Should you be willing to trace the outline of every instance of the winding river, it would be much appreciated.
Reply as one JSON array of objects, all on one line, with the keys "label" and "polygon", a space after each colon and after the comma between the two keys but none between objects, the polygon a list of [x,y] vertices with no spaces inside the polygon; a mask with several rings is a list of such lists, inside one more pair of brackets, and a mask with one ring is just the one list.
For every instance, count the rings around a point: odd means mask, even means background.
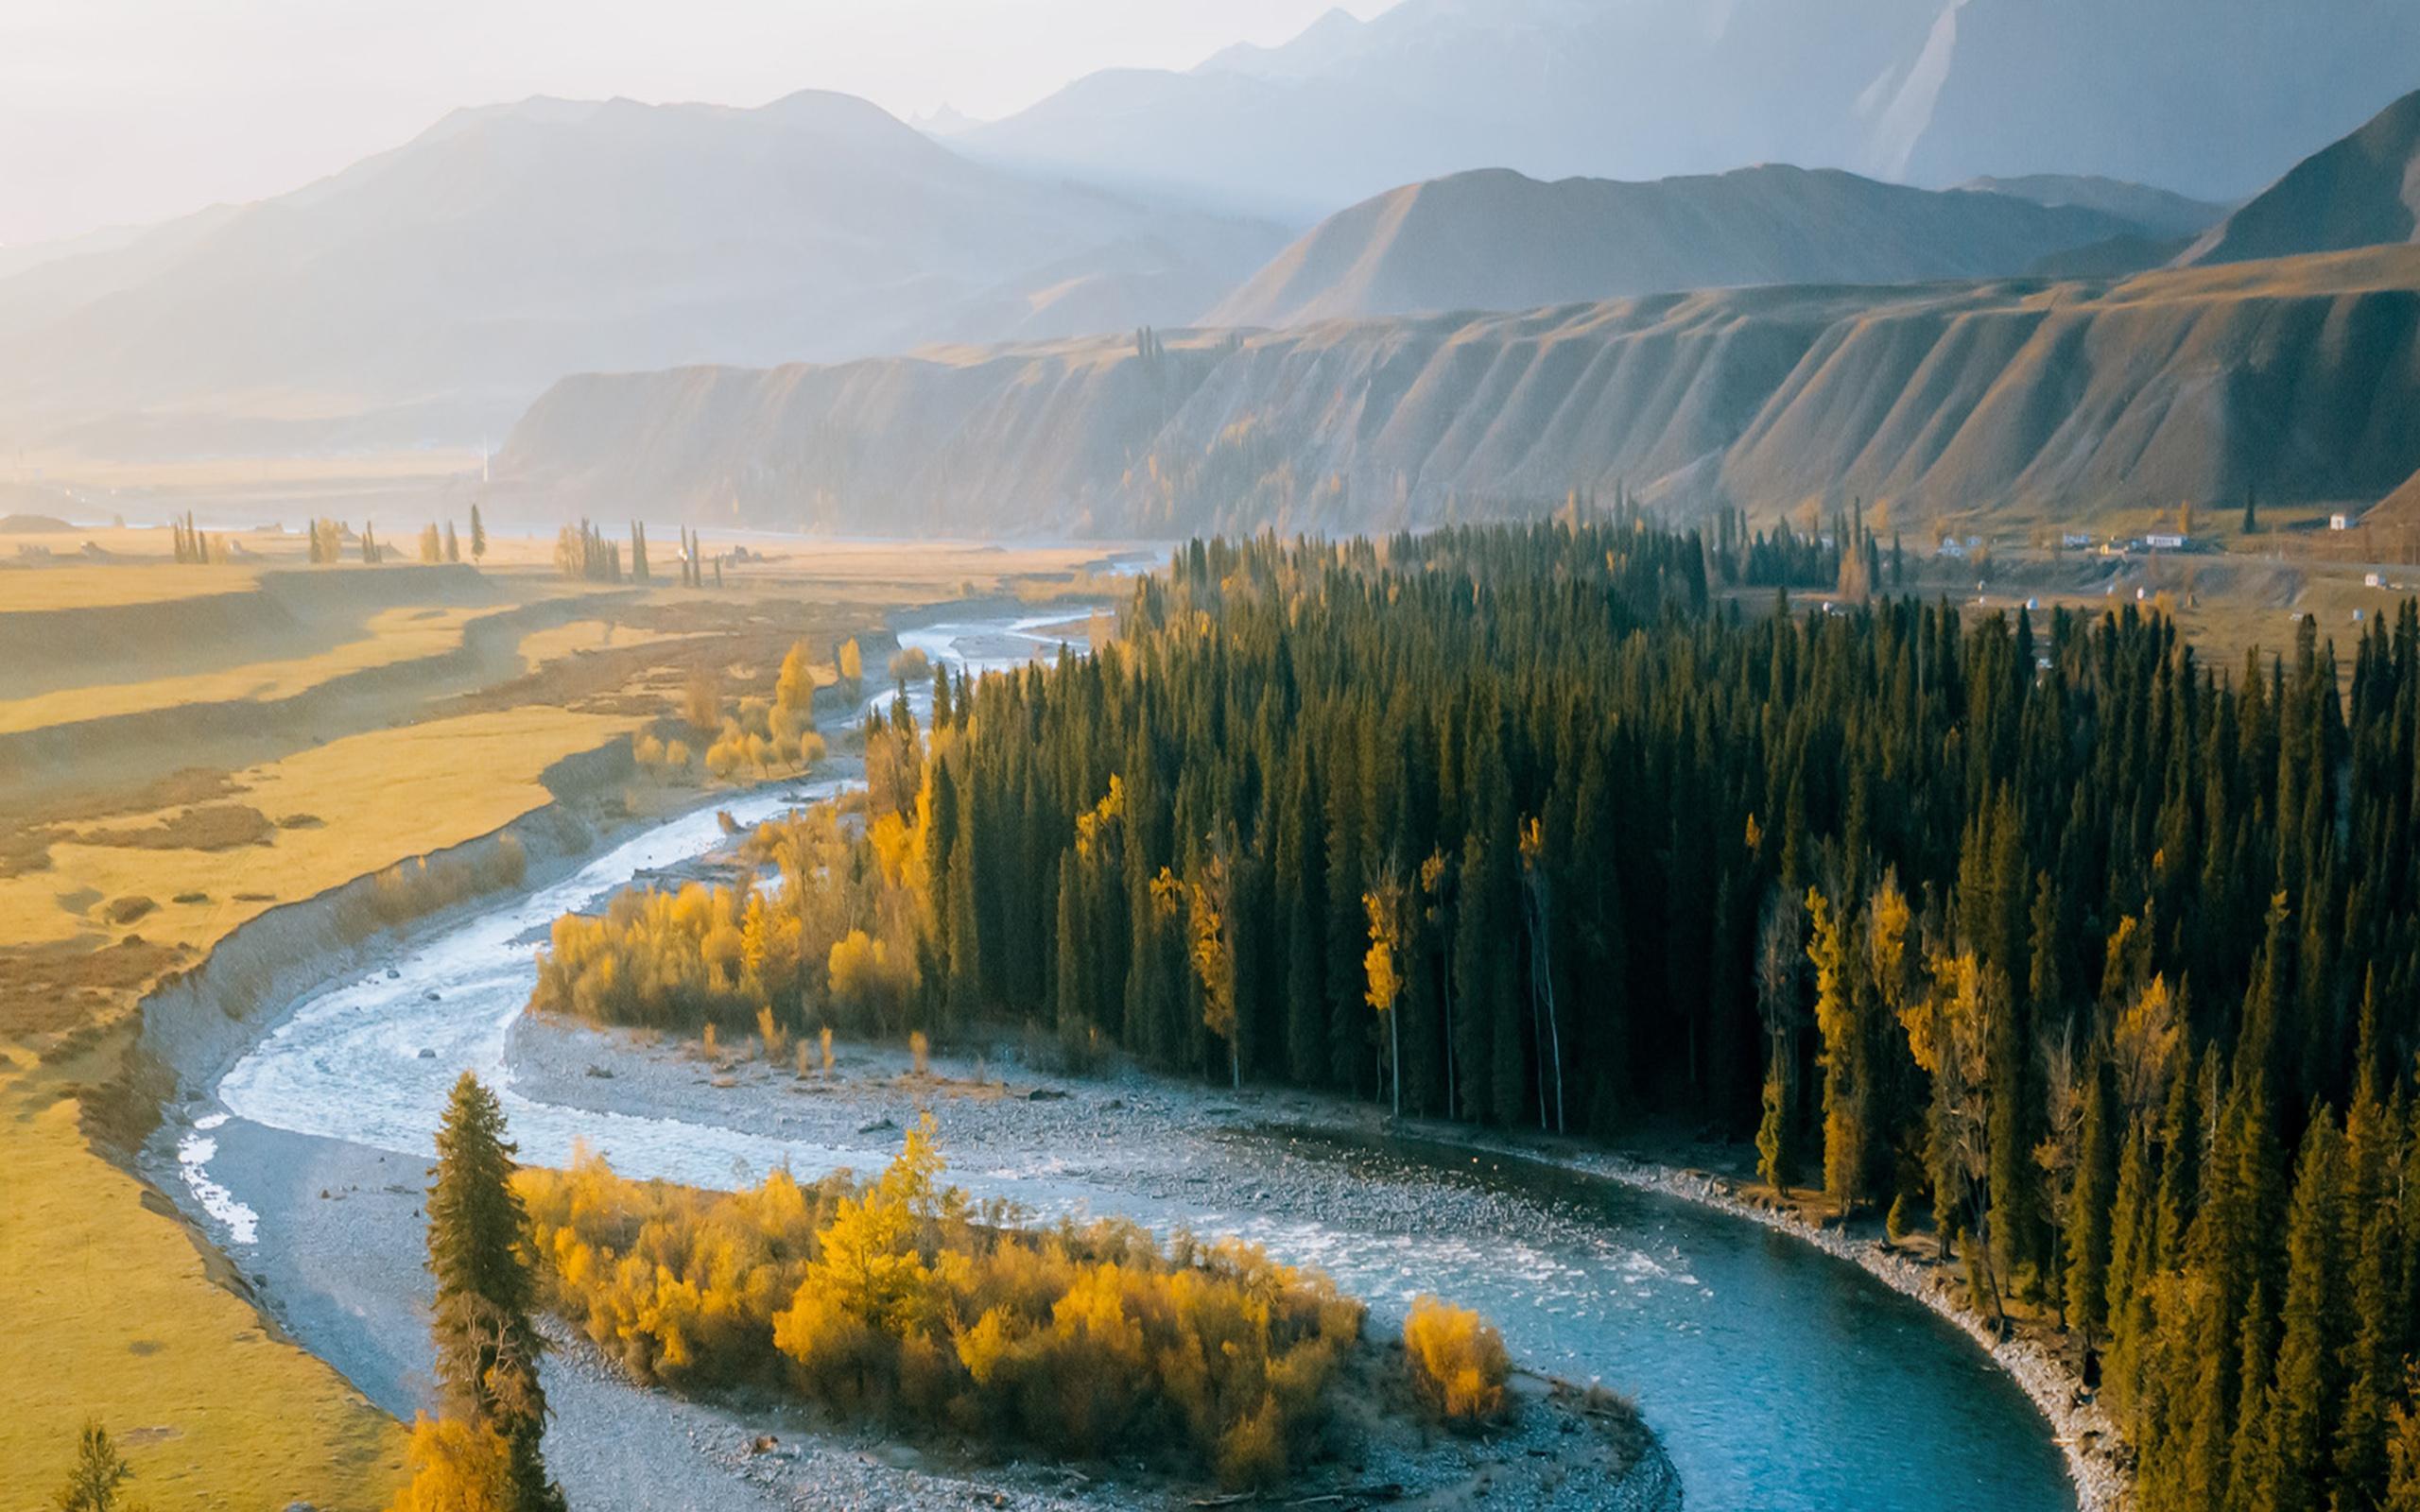
[{"label": "winding river", "polygon": [[[1467,1199],[1434,1203],[1437,1221],[1373,1226],[1274,1216],[1234,1189],[1182,1204],[1102,1178],[1071,1179],[1049,1169],[954,1170],[977,1194],[1010,1196],[1046,1215],[1076,1209],[1254,1238],[1285,1259],[1322,1266],[1381,1307],[1432,1290],[1490,1314],[1525,1364],[1633,1391],[1679,1469],[1692,1508],[2058,1511],[2076,1504],[2046,1424],[2018,1388],[1957,1331],[1856,1268],[1786,1236],[1679,1200],[1503,1159],[1405,1142],[1375,1145],[1264,1135],[1285,1159],[1340,1166],[1353,1180]],[[751,1182],[783,1161],[801,1174],[881,1164],[890,1148],[795,1143],[717,1124],[590,1111],[551,1103],[516,1090],[506,1057],[508,1032],[534,984],[533,946],[559,913],[591,905],[642,872],[700,854],[725,838],[714,811],[706,809],[648,829],[565,879],[410,946],[370,975],[306,996],[226,1074],[179,1146],[189,1199],[210,1212],[217,1238],[237,1248],[253,1242],[243,1193],[221,1186],[210,1171],[213,1120],[233,1119],[424,1158],[452,1081],[467,1067],[499,1087],[524,1160],[561,1164],[578,1141],[602,1151],[623,1174],[719,1187]],[[1065,615],[937,624],[901,631],[902,643],[973,670],[1020,663]],[[723,806],[749,824],[839,789],[831,782],[753,794]]]}]

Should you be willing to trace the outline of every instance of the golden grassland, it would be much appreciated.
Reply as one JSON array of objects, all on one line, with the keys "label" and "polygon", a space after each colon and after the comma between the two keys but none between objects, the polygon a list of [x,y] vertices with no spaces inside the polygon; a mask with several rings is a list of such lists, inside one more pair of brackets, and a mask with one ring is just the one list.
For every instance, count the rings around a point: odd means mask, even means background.
[{"label": "golden grassland", "polygon": [[[361,635],[320,655],[234,665],[218,672],[69,689],[0,703],[0,733],[36,730],[54,725],[198,703],[285,698],[344,675],[451,652],[462,645],[464,627],[491,610],[447,606],[396,608],[378,611],[363,623]],[[146,575],[120,571],[118,577]]]},{"label": "golden grassland", "polygon": [[[8,567],[0,558],[0,613],[135,605],[256,590],[256,570],[250,566],[176,565],[166,560],[167,537],[159,531],[160,562],[145,562],[140,572],[121,564],[65,563],[38,568]],[[55,538],[26,537],[8,540],[36,541]]]},{"label": "golden grassland", "polygon": [[[0,879],[0,936],[21,943],[79,938],[107,928],[98,912],[109,901],[146,896],[157,905],[134,925],[146,937],[202,947],[276,902],[309,897],[399,858],[444,847],[492,831],[549,800],[538,774],[560,758],[602,744],[633,721],[532,706],[364,732],[231,775],[233,791],[223,800],[257,809],[276,825],[271,842],[207,850],[52,841],[50,868]],[[112,818],[111,833],[169,819],[205,805],[186,804]]]},{"label": "golden grassland", "polygon": [[[384,1505],[401,1471],[404,1433],[324,1365],[269,1330],[171,1206],[95,1147],[90,1132],[119,1114],[140,997],[163,972],[192,965],[235,927],[268,908],[488,832],[549,800],[545,767],[673,711],[688,664],[769,679],[791,636],[824,649],[878,625],[881,607],[1011,589],[1098,554],[820,546],[788,541],[727,571],[724,592],[658,588],[630,594],[631,624],[593,619],[529,634],[484,686],[446,687],[387,706],[365,698],[306,730],[269,728],[216,747],[175,743],[122,756],[104,784],[49,785],[39,771],[0,798],[0,1282],[22,1367],[0,1392],[0,1481],[10,1505],[43,1496],[64,1471],[78,1425],[96,1414],[124,1445],[153,1510],[279,1507],[298,1499],[332,1512]],[[239,650],[163,690],[139,682],[41,698],[63,721],[161,697],[269,697],[347,671],[440,651],[463,634],[459,605],[365,609],[348,639],[248,662]],[[0,610],[124,610],[256,587],[257,565],[174,567],[165,530],[100,533],[103,549],[151,559],[0,568]],[[496,537],[489,558],[529,570],[486,574],[498,604],[584,591],[551,575],[551,539]],[[302,542],[262,535],[261,565],[302,567]],[[20,713],[0,730],[41,730]]]},{"label": "golden grassland", "polygon": [[569,657],[596,651],[623,649],[704,636],[712,632],[653,630],[615,621],[585,619],[527,633],[520,639],[519,653],[527,669],[536,673],[550,662]]},{"label": "golden grassland", "polygon": [[9,1506],[28,1505],[64,1475],[75,1432],[87,1411],[101,1415],[137,1470],[134,1489],[155,1512],[186,1507],[275,1508],[299,1500],[330,1512],[380,1506],[400,1473],[401,1432],[319,1360],[271,1336],[249,1304],[210,1279],[213,1264],[176,1220],[150,1209],[138,1183],[92,1153],[78,1126],[77,1106],[37,1078],[14,1084],[0,1152],[10,1172],[7,1200],[0,1203],[0,1287],[10,1299],[12,1379],[0,1392],[0,1482],[10,1487]]},{"label": "golden grassland", "polygon": [[[0,1391],[0,1480],[46,1478],[86,1413],[98,1413],[121,1436],[151,1507],[276,1507],[299,1499],[324,1509],[382,1506],[400,1469],[402,1433],[320,1362],[270,1335],[249,1304],[211,1280],[211,1264],[177,1218],[85,1142],[78,1127],[77,1091],[108,1076],[132,1037],[131,1008],[145,982],[77,976],[79,1023],[110,1026],[81,1056],[44,1062],[18,1035],[58,1043],[56,1018],[24,1022],[0,999],[11,1121],[0,1126],[0,1161],[10,1173],[9,1199],[0,1205],[0,1288],[25,1305],[13,1343],[32,1366]],[[127,896],[153,897],[158,906],[131,922],[131,933],[176,949],[164,964],[190,962],[239,923],[279,902],[312,895],[403,856],[473,838],[548,800],[536,777],[554,759],[596,745],[622,722],[542,707],[365,732],[234,776],[243,799],[283,816],[325,816],[319,824],[277,830],[272,843],[215,851],[55,844],[51,869],[0,880],[0,935],[20,948],[46,944],[104,946],[121,934],[106,919],[107,904]]]}]

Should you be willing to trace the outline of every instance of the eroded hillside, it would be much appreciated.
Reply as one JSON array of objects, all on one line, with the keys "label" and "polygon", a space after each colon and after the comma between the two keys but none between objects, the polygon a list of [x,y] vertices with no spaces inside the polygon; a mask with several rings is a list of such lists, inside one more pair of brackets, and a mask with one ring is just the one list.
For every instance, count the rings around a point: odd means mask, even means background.
[{"label": "eroded hillside", "polygon": [[840,365],[572,377],[552,388],[516,428],[499,466],[532,505],[606,513],[666,504],[765,524],[885,532],[919,528],[1135,534],[1209,528],[1377,526],[1434,521],[1617,485],[1685,510],[1732,503],[1763,511],[1853,496],[1929,513],[1986,507],[2059,513],[2259,495],[2264,502],[2377,501],[2420,464],[2420,249],[2384,249],[2317,258],[2149,274],[2117,282],[2029,280],[1894,288],[1767,288],[1645,298],[1523,313],[1334,322],[1275,333],[1200,333],[962,351]]}]

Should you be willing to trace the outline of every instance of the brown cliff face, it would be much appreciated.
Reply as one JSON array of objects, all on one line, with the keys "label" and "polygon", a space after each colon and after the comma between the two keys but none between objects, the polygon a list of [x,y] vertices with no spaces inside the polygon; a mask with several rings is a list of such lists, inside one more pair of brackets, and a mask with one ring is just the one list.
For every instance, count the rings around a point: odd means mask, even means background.
[{"label": "brown cliff face", "polygon": [[522,420],[499,464],[527,507],[604,513],[684,510],[695,518],[861,532],[1150,534],[1212,528],[1372,528],[1539,507],[1577,490],[1624,487],[1683,511],[1731,503],[1768,512],[1820,499],[1889,501],[1911,517],[1978,508],[2073,518],[2105,507],[2237,500],[2249,486],[2266,502],[2375,501],[2420,466],[2420,248],[2144,274],[2118,282],[2023,280],[1896,288],[1781,287],[1650,297],[1512,314],[1326,322],[1270,334],[1168,333],[1153,356],[1129,337],[959,351],[832,366],[581,376],[559,383]]}]

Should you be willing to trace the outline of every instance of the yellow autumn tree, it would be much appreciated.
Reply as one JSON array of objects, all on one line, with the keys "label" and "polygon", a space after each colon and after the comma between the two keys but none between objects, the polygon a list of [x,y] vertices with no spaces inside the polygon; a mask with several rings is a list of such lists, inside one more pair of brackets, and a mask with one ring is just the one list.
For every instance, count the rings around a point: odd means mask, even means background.
[{"label": "yellow autumn tree", "polygon": [[826,963],[830,1000],[845,1018],[861,1025],[893,1033],[904,1025],[909,1004],[919,984],[920,972],[911,953],[854,928],[831,947]]},{"label": "yellow autumn tree", "polygon": [[1806,953],[1817,972],[1816,1023],[1822,1042],[1817,1060],[1824,1073],[1824,1191],[1844,1217],[1859,1195],[1865,1138],[1863,1050],[1849,969],[1850,953],[1846,922],[1819,889],[1810,888],[1806,901],[1813,930]]},{"label": "yellow autumn tree", "polygon": [[1166,867],[1152,885],[1152,897],[1165,917],[1184,919],[1189,957],[1203,992],[1203,1024],[1229,1046],[1232,1086],[1240,1088],[1240,1051],[1236,1014],[1234,943],[1232,937],[1230,871],[1222,850],[1215,853],[1182,879]]},{"label": "yellow autumn tree", "polygon": [[528,1210],[550,1303],[641,1379],[672,1385],[783,1384],[831,1409],[884,1416],[901,1426],[1080,1456],[1178,1451],[1236,1487],[1277,1485],[1292,1452],[1314,1443],[1331,1386],[1358,1338],[1362,1311],[1321,1275],[1283,1266],[1241,1241],[1160,1243],[1115,1219],[1023,1230],[939,1183],[942,1166],[928,1125],[918,1126],[890,1171],[861,1186],[842,1173],[804,1188],[778,1170],[753,1192],[717,1193],[616,1177],[597,1157],[580,1152],[569,1171],[526,1170],[515,1178]]},{"label": "yellow autumn tree", "polygon": [[509,1449],[504,1438],[490,1428],[453,1418],[432,1418],[422,1415],[414,1424],[406,1448],[409,1478],[391,1504],[390,1512],[508,1512],[511,1505]]},{"label": "yellow autumn tree", "polygon": [[1396,1008],[1404,984],[1396,962],[1403,944],[1404,889],[1392,866],[1387,867],[1363,897],[1370,943],[1364,956],[1365,998],[1386,1026],[1392,1088],[1392,1112],[1399,1118],[1401,1110],[1400,1037]]},{"label": "yellow autumn tree", "polygon": [[777,678],[774,695],[774,705],[777,710],[803,711],[810,708],[815,685],[811,666],[804,642],[794,643],[785,657]]},{"label": "yellow autumn tree", "polygon": [[[1934,1191],[1936,1227],[1945,1242],[1957,1234],[1979,1240],[1986,1213],[1991,1113],[1990,1044],[1997,1015],[2011,1010],[2007,977],[1968,952],[1934,954],[1927,967],[1932,988],[1906,1005],[1901,1014],[1912,1058],[1931,1079],[1932,1095],[1927,1128],[1927,1165]],[[1969,1246],[1970,1263],[1979,1267],[1979,1305],[1987,1301],[1996,1309],[1999,1292],[1982,1244]]]}]

